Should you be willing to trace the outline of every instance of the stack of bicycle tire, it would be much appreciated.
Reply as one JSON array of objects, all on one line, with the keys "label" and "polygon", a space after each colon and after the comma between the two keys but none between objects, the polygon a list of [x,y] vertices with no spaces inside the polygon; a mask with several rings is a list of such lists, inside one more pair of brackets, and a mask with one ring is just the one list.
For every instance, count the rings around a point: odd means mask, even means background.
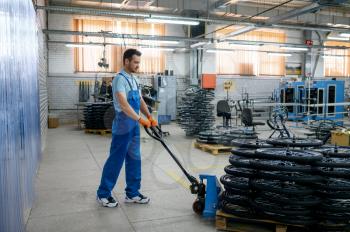
[{"label": "stack of bicycle tire", "polygon": [[215,122],[214,107],[212,103],[215,97],[215,94],[213,90],[202,89],[196,88],[191,88],[187,90],[186,89],[184,97],[182,97],[181,105],[177,106],[178,116],[178,122],[185,131],[187,136],[191,136],[198,135],[199,132],[210,130],[213,128]]},{"label": "stack of bicycle tire", "polygon": [[221,195],[220,203],[222,211],[241,217],[273,220],[279,223],[308,226],[317,226],[318,231],[346,231],[346,226],[349,222],[350,200],[349,195],[346,191],[350,190],[350,183],[347,179],[350,174],[350,150],[338,150],[337,155],[332,149],[320,148],[323,143],[316,139],[287,139],[251,140],[233,140],[232,144],[241,148],[233,149],[229,160],[230,164],[224,168],[226,173],[220,180],[226,190]]},{"label": "stack of bicycle tire", "polygon": [[85,128],[88,129],[103,130],[112,128],[112,123],[114,119],[115,115],[115,111],[113,105],[113,103],[90,103],[92,104],[87,104],[84,110],[84,120]]},{"label": "stack of bicycle tire", "polygon": [[350,213],[350,147],[325,146],[317,150],[324,155],[322,160],[316,163],[319,174],[324,177],[324,181],[317,186],[318,195],[322,197],[322,201],[316,213],[319,220],[321,228],[326,228],[330,231],[350,231],[349,227]]}]

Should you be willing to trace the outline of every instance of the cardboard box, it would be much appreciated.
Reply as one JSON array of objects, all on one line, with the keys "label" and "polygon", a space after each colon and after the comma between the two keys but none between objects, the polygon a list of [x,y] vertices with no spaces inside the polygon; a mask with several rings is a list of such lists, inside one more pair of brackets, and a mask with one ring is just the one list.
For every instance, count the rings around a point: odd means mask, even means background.
[{"label": "cardboard box", "polygon": [[346,130],[340,130],[342,131],[337,130],[339,131],[332,131],[331,134],[331,143],[335,145],[342,146],[350,146],[350,131]]},{"label": "cardboard box", "polygon": [[57,118],[50,118],[49,116],[48,121],[48,128],[57,128],[59,125],[59,119]]},{"label": "cardboard box", "polygon": [[216,74],[202,74],[201,83],[201,87],[204,89],[215,89],[216,87]]}]

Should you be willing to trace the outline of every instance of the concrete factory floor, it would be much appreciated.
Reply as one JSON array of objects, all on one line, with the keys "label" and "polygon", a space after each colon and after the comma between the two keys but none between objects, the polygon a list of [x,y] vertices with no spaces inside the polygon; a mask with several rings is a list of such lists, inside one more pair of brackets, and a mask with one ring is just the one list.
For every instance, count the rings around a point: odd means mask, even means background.
[{"label": "concrete factory floor", "polygon": [[[42,158],[35,185],[36,197],[26,227],[28,232],[38,232],[51,231],[60,232],[67,231],[71,232],[82,231],[86,232],[131,231],[153,232],[158,231],[203,231],[215,231],[215,226],[213,221],[204,220],[192,211],[192,204],[195,198],[186,187],[188,183],[179,169],[160,143],[150,138],[143,131],[141,140],[142,158],[142,193],[152,198],[149,205],[124,204],[124,194],[125,177],[123,169],[113,192],[120,202],[119,208],[103,208],[96,201],[96,189],[99,183],[102,168],[109,152],[111,137],[87,134],[81,130],[77,130],[72,126],[64,126],[59,128],[49,130],[46,148]],[[171,148],[185,165],[189,171],[195,175],[201,173],[216,174],[219,178],[224,172],[224,168],[228,163],[228,155],[220,155],[214,156],[193,147],[194,139],[186,137],[184,131],[175,124],[163,126],[163,131],[169,131],[171,135],[167,137],[167,141]],[[264,126],[257,128],[261,138],[266,137],[272,132]],[[302,135],[303,129],[291,129],[298,134]]]}]

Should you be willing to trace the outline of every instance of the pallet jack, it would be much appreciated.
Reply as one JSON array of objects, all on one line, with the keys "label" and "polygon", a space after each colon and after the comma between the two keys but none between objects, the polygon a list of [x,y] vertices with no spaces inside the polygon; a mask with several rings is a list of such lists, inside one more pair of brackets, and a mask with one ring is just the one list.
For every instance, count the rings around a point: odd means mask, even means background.
[{"label": "pallet jack", "polygon": [[182,171],[190,183],[190,190],[192,194],[196,194],[197,197],[192,206],[192,208],[197,214],[201,215],[205,218],[213,218],[215,217],[218,204],[219,195],[222,190],[220,183],[215,175],[201,174],[199,176],[199,180],[193,176],[188,173],[181,163],[169,148],[163,139],[163,133],[160,127],[156,125],[156,127],[145,128],[146,133],[151,137],[161,143]]}]

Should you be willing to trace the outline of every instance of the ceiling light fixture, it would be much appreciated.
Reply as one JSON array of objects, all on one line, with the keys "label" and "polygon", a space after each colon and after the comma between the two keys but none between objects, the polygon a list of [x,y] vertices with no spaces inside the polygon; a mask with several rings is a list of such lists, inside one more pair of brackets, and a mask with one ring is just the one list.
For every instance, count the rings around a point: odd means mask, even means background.
[{"label": "ceiling light fixture", "polygon": [[289,57],[293,55],[289,53],[274,53],[270,52],[269,51],[268,56],[274,56]]},{"label": "ceiling light fixture", "polygon": [[339,36],[343,37],[347,37],[350,38],[350,33],[340,33]]},{"label": "ceiling light fixture", "polygon": [[153,43],[166,44],[179,44],[179,41],[175,41],[161,40],[141,40],[141,42],[149,43]]},{"label": "ceiling light fixture", "polygon": [[330,36],[328,36],[327,39],[330,40],[334,40],[345,41],[349,41],[349,38],[345,37]]},{"label": "ceiling light fixture", "polygon": [[281,50],[285,50],[298,51],[308,51],[308,48],[297,47],[293,47],[283,46],[279,48],[283,49]]},{"label": "ceiling light fixture", "polygon": [[198,43],[191,44],[190,47],[193,48],[194,48],[206,45],[211,44],[211,42],[196,42]]},{"label": "ceiling light fixture", "polygon": [[196,26],[194,25],[199,25],[199,21],[187,20],[170,19],[156,18],[147,18],[143,19],[147,22],[152,23],[157,23],[174,24],[187,25],[191,25]]},{"label": "ceiling light fixture", "polygon": [[162,51],[167,51],[171,52],[175,50],[174,48],[170,48],[156,47],[141,47],[140,50],[151,50],[155,51],[153,50]]},{"label": "ceiling light fixture", "polygon": [[324,55],[321,57],[326,58],[331,58],[342,59],[346,57],[339,55]]},{"label": "ceiling light fixture", "polygon": [[67,47],[75,48],[79,48],[93,46],[104,46],[101,44],[78,44],[72,43],[68,43],[64,45]]},{"label": "ceiling light fixture", "polygon": [[208,53],[231,53],[231,54],[235,51],[231,50],[214,50],[210,49],[205,51]]}]

